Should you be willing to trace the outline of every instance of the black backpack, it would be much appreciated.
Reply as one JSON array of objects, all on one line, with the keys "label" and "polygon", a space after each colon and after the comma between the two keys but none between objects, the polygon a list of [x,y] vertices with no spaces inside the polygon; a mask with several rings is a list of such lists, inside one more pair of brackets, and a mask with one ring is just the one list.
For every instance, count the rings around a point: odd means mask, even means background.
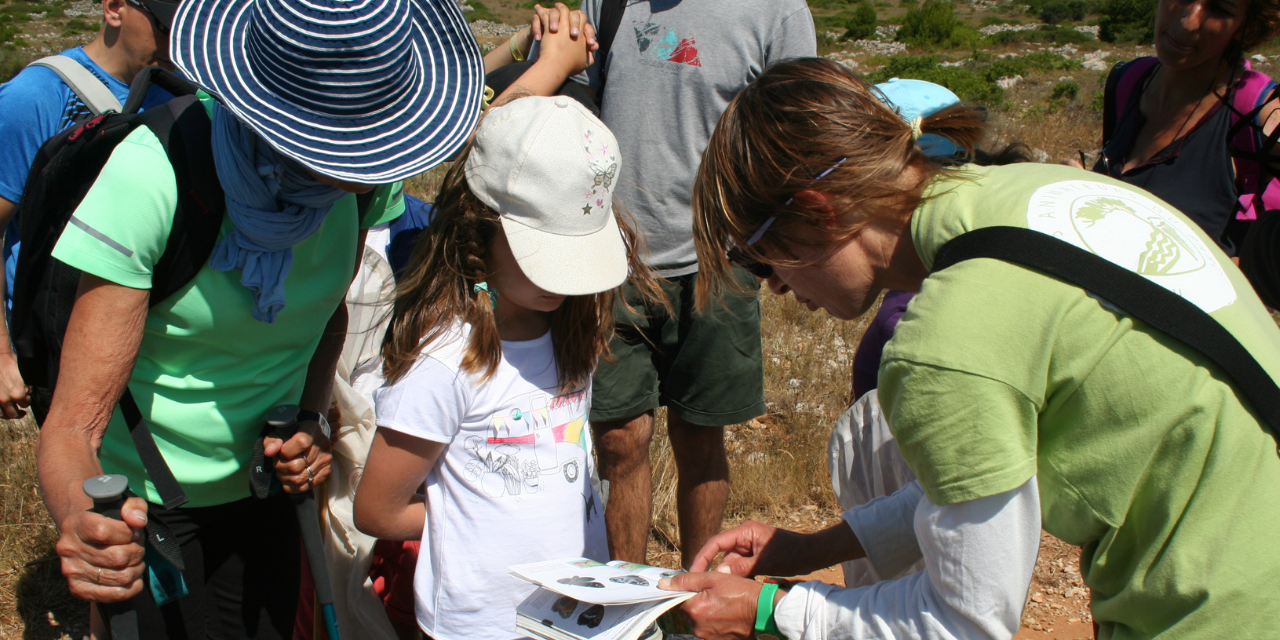
[{"label": "black backpack", "polygon": [[[148,126],[161,142],[174,169],[179,196],[173,226],[164,251],[154,269],[149,304],[153,307],[187,286],[210,257],[224,217],[224,195],[216,175],[211,146],[211,121],[195,95],[196,85],[168,71],[153,66],[139,74],[132,85],[122,113],[107,112],[60,133],[43,144],[31,168],[17,212],[22,242],[16,271],[10,330],[20,370],[32,390],[32,410],[40,423],[46,418],[58,374],[62,341],[77,294],[81,272],[50,256],[57,240],[118,143],[140,126]],[[166,507],[175,509],[187,500],[160,454],[127,386],[119,402],[143,463]],[[153,83],[179,97],[141,113],[137,113]]]}]

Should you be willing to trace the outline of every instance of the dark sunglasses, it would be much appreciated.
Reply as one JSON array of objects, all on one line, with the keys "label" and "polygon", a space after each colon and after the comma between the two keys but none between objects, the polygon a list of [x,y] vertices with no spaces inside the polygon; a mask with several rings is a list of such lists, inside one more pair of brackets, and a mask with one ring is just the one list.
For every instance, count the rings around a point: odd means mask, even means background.
[{"label": "dark sunglasses", "polygon": [[761,262],[754,259],[745,254],[740,248],[736,247],[727,252],[726,257],[730,264],[743,269],[751,273],[758,278],[763,279],[769,279],[773,274],[773,267],[767,263]]},{"label": "dark sunglasses", "polygon": [[[170,28],[169,24],[172,20],[177,7],[177,2],[170,3],[156,2],[155,11],[147,0],[125,0],[130,5],[145,13],[155,29],[166,36],[169,34]],[[166,15],[161,17],[161,13]]]},{"label": "dark sunglasses", "polygon": [[[771,265],[754,259],[747,255],[741,247],[735,247],[726,253],[726,258],[732,265],[748,271],[760,279],[767,279],[773,275],[773,269]],[[763,222],[746,242],[746,246],[751,246],[760,240],[760,239],[776,220],[777,216],[773,214]],[[815,182],[827,176],[846,161],[848,157],[840,157],[829,167],[814,177],[811,181]],[[794,197],[787,199],[783,206],[790,206],[794,201]]]}]

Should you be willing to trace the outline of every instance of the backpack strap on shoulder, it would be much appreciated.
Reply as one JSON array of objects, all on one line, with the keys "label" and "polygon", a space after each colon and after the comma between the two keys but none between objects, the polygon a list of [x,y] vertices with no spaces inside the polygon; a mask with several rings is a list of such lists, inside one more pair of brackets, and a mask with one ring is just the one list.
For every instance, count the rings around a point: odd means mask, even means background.
[{"label": "backpack strap on shoulder", "polygon": [[154,306],[166,300],[190,283],[209,259],[220,232],[225,211],[225,195],[216,176],[211,140],[212,131],[211,122],[200,101],[193,95],[180,97],[142,113],[140,117],[162,143],[174,172],[178,194],[178,204],[165,249],[154,268],[150,304]]},{"label": "backpack strap on shoulder", "polygon": [[599,83],[597,89],[597,103],[602,105],[607,76],[608,56],[620,25],[628,0],[601,0],[599,24],[597,25],[596,38],[599,46],[594,55],[599,68]]},{"label": "backpack strap on shoulder", "polygon": [[1265,105],[1277,96],[1277,83],[1265,74],[1253,71],[1245,61],[1246,71],[1232,89],[1233,93],[1229,102],[1231,124],[1228,133],[1232,156],[1236,161],[1240,186],[1240,202],[1236,218],[1242,220],[1255,220],[1262,211],[1280,207],[1280,188],[1275,185],[1276,171],[1270,167],[1270,157],[1280,133],[1280,128],[1270,136],[1264,134],[1260,115]]},{"label": "backpack strap on shoulder", "polygon": [[1104,93],[1104,105],[1103,142],[1104,146],[1109,142],[1117,125],[1124,114],[1137,87],[1158,62],[1157,57],[1144,57],[1116,64],[1109,74]]},{"label": "backpack strap on shoulder", "polygon": [[94,117],[110,111],[122,113],[122,105],[106,84],[76,60],[64,55],[55,55],[39,59],[27,65],[48,68],[58,75],[89,109]]},{"label": "backpack strap on shoulder", "polygon": [[996,225],[971,231],[949,240],[936,254],[933,269],[934,273],[962,261],[975,258],[991,258],[1032,268],[1093,293],[1126,313],[1194,349],[1219,367],[1253,406],[1262,422],[1269,426],[1274,436],[1280,439],[1280,387],[1242,344],[1213,317],[1181,296],[1127,269],[1069,243],[1029,229]]}]

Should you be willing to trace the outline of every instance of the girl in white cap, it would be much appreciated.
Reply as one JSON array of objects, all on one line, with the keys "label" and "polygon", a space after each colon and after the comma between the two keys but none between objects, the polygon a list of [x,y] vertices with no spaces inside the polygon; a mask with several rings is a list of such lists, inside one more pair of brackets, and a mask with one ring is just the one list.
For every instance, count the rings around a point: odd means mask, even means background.
[{"label": "girl in white cap", "polygon": [[[614,212],[612,194],[621,158],[613,134],[580,104],[566,97],[526,97],[493,110],[482,120],[472,143],[446,177],[436,202],[436,218],[420,239],[396,297],[393,319],[383,350],[388,385],[375,394],[378,429],[356,497],[355,520],[360,530],[383,539],[422,539],[414,585],[418,625],[435,640],[517,638],[515,607],[533,588],[506,575],[511,564],[573,556],[607,559],[602,503],[591,485],[591,438],[587,425],[592,371],[608,350],[615,290],[630,276],[657,298],[657,285],[637,258],[636,235]],[[426,497],[415,496],[426,481]]]}]

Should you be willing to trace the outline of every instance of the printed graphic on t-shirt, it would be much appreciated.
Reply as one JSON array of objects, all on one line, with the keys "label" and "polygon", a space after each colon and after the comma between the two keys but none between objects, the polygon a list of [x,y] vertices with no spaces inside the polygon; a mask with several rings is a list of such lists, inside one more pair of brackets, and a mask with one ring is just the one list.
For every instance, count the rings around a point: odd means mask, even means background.
[{"label": "printed graphic on t-shirt", "polygon": [[[464,446],[471,456],[466,466],[467,481],[477,483],[485,494],[493,498],[512,497],[534,494],[562,481],[571,485],[579,483],[586,473],[587,437],[586,433],[588,401],[584,390],[553,397],[544,391],[536,391],[501,403],[512,409],[491,418],[492,430],[488,437],[473,435],[466,438]],[[584,492],[589,518],[594,510],[594,495],[589,488]]]},{"label": "printed graphic on t-shirt", "polygon": [[1027,212],[1029,228],[1059,238],[1133,271],[1188,300],[1206,312],[1211,312],[1235,302],[1236,293],[1227,275],[1210,250],[1183,220],[1164,206],[1133,191],[1111,184],[1081,180],[1054,183],[1041,187],[1031,197]]},{"label": "printed graphic on t-shirt", "polygon": [[634,21],[632,25],[634,30],[642,64],[667,68],[679,68],[676,64],[684,64],[696,67],[702,66],[696,46],[696,39],[686,32],[682,38],[673,28],[651,22]]}]

